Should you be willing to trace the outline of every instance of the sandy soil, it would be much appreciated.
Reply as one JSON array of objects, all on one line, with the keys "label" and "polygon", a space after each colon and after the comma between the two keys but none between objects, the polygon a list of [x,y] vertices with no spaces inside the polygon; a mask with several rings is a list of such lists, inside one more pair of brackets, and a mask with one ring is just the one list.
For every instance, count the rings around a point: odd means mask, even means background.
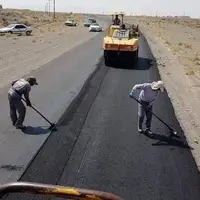
[{"label": "sandy soil", "polygon": [[[52,20],[55,20],[51,17],[53,17],[52,12],[50,15],[47,13],[39,11],[32,11],[27,9],[25,10],[9,9],[5,9],[1,11],[0,12],[0,27],[7,26],[8,24],[15,23],[20,23],[30,26],[36,27],[42,24],[52,22]],[[77,19],[79,22],[83,16],[75,14],[71,13],[56,13],[56,17],[55,21],[64,21],[69,18],[71,17]]]},{"label": "sandy soil", "polygon": [[142,17],[144,18],[135,18],[137,22],[145,27],[149,30],[166,45],[167,48],[177,57],[179,61],[184,67],[186,75],[193,75],[200,76],[200,39],[199,35],[200,27],[200,20],[190,19],[180,19],[156,18],[148,18]]},{"label": "sandy soil", "polygon": [[156,59],[159,71],[162,79],[165,83],[166,89],[171,100],[177,117],[181,126],[185,132],[186,139],[192,148],[192,153],[200,170],[200,110],[199,106],[200,96],[200,39],[199,35],[200,27],[200,20],[190,19],[170,19],[147,17],[127,17],[126,20],[130,23],[138,23],[142,32],[146,37],[149,44]]},{"label": "sandy soil", "polygon": [[[41,12],[35,12],[27,10],[23,11],[16,10],[14,11],[7,10],[0,14],[0,19],[4,19],[2,22],[8,21],[10,23],[17,23],[13,21],[20,21],[25,22],[33,27],[33,32],[31,36],[22,35],[22,36],[7,34],[3,36],[0,36],[0,77],[1,81],[0,84],[0,88],[8,84],[14,79],[18,78],[41,66],[46,63],[59,56],[63,53],[73,48],[77,45],[94,36],[97,33],[90,33],[87,28],[83,27],[84,18],[82,15],[76,14],[63,14],[57,13],[56,15],[57,17],[55,21],[45,13]],[[78,21],[77,27],[67,27],[62,23],[70,17]]]}]

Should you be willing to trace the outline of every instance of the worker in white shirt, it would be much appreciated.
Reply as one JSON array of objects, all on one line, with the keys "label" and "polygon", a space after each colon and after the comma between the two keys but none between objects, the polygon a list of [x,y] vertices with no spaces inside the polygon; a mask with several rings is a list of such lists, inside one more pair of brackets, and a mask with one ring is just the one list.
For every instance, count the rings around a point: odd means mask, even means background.
[{"label": "worker in white shirt", "polygon": [[[26,108],[23,103],[21,98],[23,94],[24,95],[26,102],[27,106],[31,106],[31,102],[29,98],[29,93],[31,90],[31,86],[35,85],[39,85],[34,77],[30,77],[26,79],[20,79],[12,82],[12,86],[9,90],[8,93],[8,97],[10,108],[10,116],[13,124],[17,129],[21,129],[26,128],[23,124],[25,117],[26,112]],[[17,111],[18,113],[18,118],[17,115]]]},{"label": "worker in white shirt", "polygon": [[152,134],[151,127],[152,116],[152,112],[153,104],[156,99],[157,98],[160,91],[163,92],[164,90],[164,86],[162,81],[159,81],[151,83],[136,84],[132,89],[130,93],[130,97],[133,97],[136,90],[141,90],[138,101],[142,104],[138,104],[138,129],[139,133],[142,133],[143,131],[142,126],[144,119],[145,114],[146,116],[146,128],[145,132],[149,134]]}]

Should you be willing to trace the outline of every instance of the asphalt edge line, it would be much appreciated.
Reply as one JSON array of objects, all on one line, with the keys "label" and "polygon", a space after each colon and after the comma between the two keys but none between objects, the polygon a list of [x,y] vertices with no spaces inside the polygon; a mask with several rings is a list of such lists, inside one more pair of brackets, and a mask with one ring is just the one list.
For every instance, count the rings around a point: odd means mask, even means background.
[{"label": "asphalt edge line", "polygon": [[[103,61],[103,55],[104,54],[100,55],[99,59],[96,64],[96,68],[94,70],[89,76],[83,85],[81,89],[71,102],[67,108],[63,113],[56,123],[56,125],[60,126],[66,116],[69,115],[71,110],[73,110],[73,108],[76,104],[82,97],[83,96],[84,96],[85,91],[87,88],[87,87],[92,79],[100,69]],[[102,33],[98,33],[96,36],[100,34]]]},{"label": "asphalt edge line", "polygon": [[56,124],[58,125],[58,126],[62,124],[62,123],[66,117],[66,116],[70,115],[71,111],[73,111],[75,106],[76,106],[77,103],[81,100],[84,95],[86,90],[90,83],[92,79],[100,69],[101,67],[102,60],[102,56],[101,56],[98,62],[97,62],[95,70],[91,73],[83,85],[80,91],[75,97],[70,104],[66,109],[64,113],[63,113],[59,119]]},{"label": "asphalt edge line", "polygon": [[[101,56],[96,65],[96,66],[95,70],[91,73],[83,85],[80,91],[71,102],[68,107],[67,107],[65,111],[58,120],[58,123],[57,121],[56,126],[59,126],[63,121],[66,116],[70,114],[70,113],[74,108],[77,103],[84,95],[85,91],[86,91],[88,86],[89,86],[90,82],[92,79],[100,69],[101,68],[102,56]],[[46,143],[49,138],[53,132],[54,131],[51,131],[48,136],[43,143],[38,149],[34,155],[30,160],[28,164],[26,166],[25,170],[23,172],[16,181],[18,182],[25,174],[33,162],[35,158],[36,158],[40,151]],[[77,139],[75,142],[76,143]]]},{"label": "asphalt edge line", "polygon": [[[74,146],[75,147],[80,136],[80,134],[85,123],[85,122],[87,119],[93,104],[94,104],[94,100],[95,101],[97,96],[98,96],[100,89],[101,91],[102,84],[109,70],[109,67],[103,76],[101,80],[98,84],[98,88],[96,92],[95,96],[92,102],[90,107],[87,112],[85,116],[85,118],[81,126],[76,139],[74,142],[73,146],[70,151],[69,156],[65,164],[65,167],[63,168],[61,176],[59,177],[57,183],[56,181],[56,185],[58,184],[68,163],[74,150]],[[84,93],[87,89],[87,86],[89,86],[90,82],[92,79],[101,68],[101,66],[99,64],[98,68],[99,68],[95,74],[93,75],[88,83],[88,84],[83,92],[82,96],[76,101],[78,102],[83,96],[84,98]],[[69,115],[71,113],[67,113],[65,117]],[[72,110],[74,109],[72,106]],[[100,64],[102,62],[98,63]],[[90,137],[89,140],[91,139]]]}]

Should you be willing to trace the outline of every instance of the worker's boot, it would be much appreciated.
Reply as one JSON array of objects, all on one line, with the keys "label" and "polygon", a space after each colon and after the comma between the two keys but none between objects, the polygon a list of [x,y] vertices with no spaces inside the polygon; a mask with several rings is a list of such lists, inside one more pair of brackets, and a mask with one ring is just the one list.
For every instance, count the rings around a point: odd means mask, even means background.
[{"label": "worker's boot", "polygon": [[16,129],[25,129],[27,127],[21,124],[18,125],[16,125]]},{"label": "worker's boot", "polygon": [[152,135],[153,134],[150,128],[146,128],[145,130],[145,134],[146,132],[147,134]]},{"label": "worker's boot", "polygon": [[138,127],[138,131],[139,133],[143,133],[143,129],[140,127]]}]

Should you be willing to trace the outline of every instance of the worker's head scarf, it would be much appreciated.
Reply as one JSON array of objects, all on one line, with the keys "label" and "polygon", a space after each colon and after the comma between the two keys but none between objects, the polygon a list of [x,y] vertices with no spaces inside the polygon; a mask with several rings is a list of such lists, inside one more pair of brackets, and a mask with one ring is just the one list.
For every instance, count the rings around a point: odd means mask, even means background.
[{"label": "worker's head scarf", "polygon": [[156,81],[158,82],[153,82],[151,87],[153,91],[154,90],[159,90],[160,89],[162,93],[164,90],[164,85],[162,81]]}]

